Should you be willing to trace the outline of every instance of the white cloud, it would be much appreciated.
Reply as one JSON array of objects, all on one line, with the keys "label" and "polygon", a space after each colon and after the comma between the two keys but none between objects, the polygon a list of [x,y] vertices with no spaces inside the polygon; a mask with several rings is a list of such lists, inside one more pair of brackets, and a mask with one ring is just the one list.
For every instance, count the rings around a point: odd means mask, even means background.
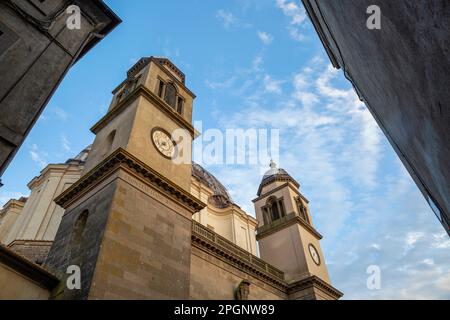
[{"label": "white cloud", "polygon": [[272,43],[273,39],[274,39],[272,35],[266,32],[260,31],[258,31],[257,34],[259,38],[262,42],[263,44],[268,45]]},{"label": "white cloud", "polygon": [[70,152],[72,151],[71,146],[71,145],[65,134],[64,133],[61,137],[61,145],[64,151],[66,152]]},{"label": "white cloud", "polygon": [[225,80],[221,81],[214,81],[207,79],[205,81],[206,86],[213,90],[220,89],[220,90],[227,89],[231,88],[235,82],[236,82],[237,78],[236,76],[231,76],[231,77]]},{"label": "white cloud", "polygon": [[282,92],[282,87],[283,81],[281,80],[277,80],[273,79],[270,75],[265,75],[264,78],[264,84],[265,92],[279,94]]},{"label": "white cloud", "polygon": [[300,42],[301,42],[307,39],[307,37],[302,33],[301,32],[298,28],[288,27],[289,34],[293,40]]},{"label": "white cloud", "polygon": [[408,247],[414,247],[414,246],[419,240],[423,239],[425,235],[424,234],[423,232],[409,232],[406,236],[405,242]]},{"label": "white cloud", "polygon": [[306,40],[307,38],[301,30],[306,20],[307,16],[306,12],[303,6],[299,5],[293,1],[280,0],[276,0],[276,6],[281,9],[284,15],[290,18],[290,23],[287,29],[291,38],[296,41],[300,42]]},{"label": "white cloud", "polygon": [[423,263],[429,266],[430,266],[434,265],[434,261],[431,259],[425,259],[421,262]]},{"label": "white cloud", "polygon": [[263,62],[264,61],[262,56],[260,55],[258,55],[253,59],[252,64],[252,69],[255,71],[261,71],[261,66]]},{"label": "white cloud", "polygon": [[216,16],[222,23],[225,28],[228,28],[237,24],[237,18],[230,12],[223,9],[221,9],[216,12]]},{"label": "white cloud", "polygon": [[303,6],[299,6],[296,2],[292,1],[280,0],[276,0],[276,3],[277,7],[281,9],[286,16],[290,17],[292,26],[293,25],[301,25],[306,19],[306,14],[305,10]]},{"label": "white cloud", "polygon": [[442,249],[449,249],[450,247],[450,239],[448,235],[445,231],[442,231],[441,233],[434,235],[433,236],[433,240],[434,240],[432,244],[433,248]]},{"label": "white cloud", "polygon": [[56,115],[56,117],[62,121],[66,121],[69,117],[69,113],[68,113],[63,109],[57,106],[56,106],[52,108],[51,107],[51,111]]},{"label": "white cloud", "polygon": [[43,153],[36,144],[33,144],[30,151],[30,155],[33,161],[42,169],[47,166],[48,162],[46,160],[47,155],[44,151]]}]

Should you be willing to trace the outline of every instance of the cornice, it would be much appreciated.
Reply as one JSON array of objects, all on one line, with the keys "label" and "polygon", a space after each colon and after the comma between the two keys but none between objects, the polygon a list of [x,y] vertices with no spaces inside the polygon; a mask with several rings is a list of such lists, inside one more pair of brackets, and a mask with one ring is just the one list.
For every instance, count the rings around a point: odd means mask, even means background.
[{"label": "cornice", "polygon": [[[287,182],[280,186],[269,191],[263,195],[260,196],[252,200],[253,204],[254,203],[269,196],[270,195],[288,186],[290,186],[289,183],[289,181],[287,181]],[[292,190],[308,204],[309,202],[309,200],[305,197],[302,194],[297,188],[291,188],[293,187],[289,188]]]},{"label": "cornice", "polygon": [[5,212],[12,209],[23,209],[24,205],[25,207],[25,202],[22,202],[15,199],[10,199],[0,210],[0,215]]},{"label": "cornice", "polygon": [[274,182],[278,181],[282,182],[284,181],[288,182],[292,182],[295,186],[296,188],[300,188],[300,184],[293,178],[290,175],[286,174],[277,174],[279,175],[274,175],[270,177],[263,179],[263,180],[260,184],[257,192],[257,196],[260,198],[263,187],[264,187]]},{"label": "cornice", "polygon": [[83,166],[76,166],[69,164],[49,164],[40,172],[39,176],[34,177],[27,185],[28,188],[32,190],[34,188],[41,183],[41,181],[46,179],[47,176],[53,173],[59,173],[63,175],[72,170],[75,173],[81,173],[82,171]]},{"label": "cornice", "polygon": [[207,205],[205,204],[183,189],[157,172],[122,148],[119,148],[108,157],[95,167],[54,200],[57,204],[65,208],[78,199],[89,189],[118,169],[121,168],[131,171],[157,190],[169,196],[183,206],[189,209],[193,212],[199,211]]},{"label": "cornice", "polygon": [[304,290],[309,287],[315,287],[325,292],[334,298],[337,299],[341,298],[344,294],[329,284],[318,277],[314,275],[296,282],[289,285],[287,292],[291,294]]},{"label": "cornice", "polygon": [[[153,57],[145,57],[140,59],[127,73],[127,79],[123,80],[113,91],[114,93],[129,79],[137,75],[143,68],[147,67],[150,63],[154,63],[161,70],[174,82],[179,86],[189,95],[195,100],[196,96],[190,89],[186,87],[185,82],[185,78],[184,73],[181,72],[169,59],[165,58],[160,58],[151,56]],[[180,72],[183,76],[183,81],[181,81],[174,76],[171,72],[167,70],[164,66],[165,62],[164,64],[163,60],[169,64],[165,64],[176,73]],[[178,71],[173,70],[174,67]],[[172,64],[172,67],[168,66]]]},{"label": "cornice", "polygon": [[178,76],[179,76],[184,87],[185,81],[185,74],[177,67],[167,58],[161,57],[152,57],[154,56],[150,57],[150,60],[160,65],[161,66],[167,66],[173,72]]},{"label": "cornice", "polygon": [[[269,191],[263,195],[259,196],[251,201],[253,202],[254,203],[262,199],[267,197],[276,192],[284,188],[289,185],[289,182],[286,182],[286,183]],[[298,193],[299,193],[298,190],[294,189],[295,192]]]},{"label": "cornice", "polygon": [[51,246],[53,242],[54,241],[42,240],[24,239],[16,239],[6,246],[9,248],[11,248],[16,245],[21,245],[40,246]]},{"label": "cornice", "polygon": [[322,236],[315,228],[298,216],[293,212],[282,218],[280,220],[285,219],[277,224],[266,226],[268,227],[263,226],[257,229],[256,239],[259,240],[268,236],[283,229],[287,228],[295,224],[299,224],[313,235],[316,239],[321,240]]},{"label": "cornice", "polygon": [[120,102],[92,127],[91,130],[96,135],[98,131],[105,127],[108,123],[118,115],[128,106],[136,99],[142,96],[152,103],[156,106],[184,129],[188,130],[192,137],[194,136],[195,132],[194,128],[191,123],[190,123],[177,113],[168,105],[160,99],[152,92],[147,88],[141,84],[123,100]]}]

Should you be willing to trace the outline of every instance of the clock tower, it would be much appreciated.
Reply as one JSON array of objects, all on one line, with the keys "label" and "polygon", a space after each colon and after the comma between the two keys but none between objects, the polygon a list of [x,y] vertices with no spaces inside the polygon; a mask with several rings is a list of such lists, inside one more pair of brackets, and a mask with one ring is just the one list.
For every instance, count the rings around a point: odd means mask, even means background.
[{"label": "clock tower", "polygon": [[63,275],[70,266],[80,267],[81,275],[81,288],[74,290],[63,288],[54,294],[55,298],[70,299],[189,299],[192,215],[206,206],[189,193],[191,180],[191,149],[194,132],[192,124],[192,109],[195,96],[185,85],[185,76],[172,62],[165,58],[147,57],[140,60],[128,71],[126,79],[113,91],[113,98],[107,114],[90,129],[96,136],[81,179],[54,200],[66,210],[46,263],[47,267]]},{"label": "clock tower", "polygon": [[299,191],[300,184],[283,169],[277,168],[276,164],[272,161],[260,184],[257,194],[257,198],[253,200],[259,227],[257,231],[257,237],[261,258],[281,270],[285,273],[285,280],[290,284],[289,299],[337,299],[341,294],[331,286],[326,264],[319,241],[323,238],[314,227],[308,205],[308,201]]}]

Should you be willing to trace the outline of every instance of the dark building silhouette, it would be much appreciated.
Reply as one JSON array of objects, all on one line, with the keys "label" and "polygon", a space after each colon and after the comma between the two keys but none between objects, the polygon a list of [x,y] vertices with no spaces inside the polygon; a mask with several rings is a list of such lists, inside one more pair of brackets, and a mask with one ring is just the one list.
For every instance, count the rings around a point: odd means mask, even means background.
[{"label": "dark building silhouette", "polygon": [[[0,178],[14,156],[70,67],[92,48],[116,26],[122,21],[100,0],[2,0],[0,4],[0,73],[1,77],[0,86]],[[71,5],[76,5],[79,9],[79,27],[71,22],[77,22],[73,18],[77,11],[67,10]]]}]

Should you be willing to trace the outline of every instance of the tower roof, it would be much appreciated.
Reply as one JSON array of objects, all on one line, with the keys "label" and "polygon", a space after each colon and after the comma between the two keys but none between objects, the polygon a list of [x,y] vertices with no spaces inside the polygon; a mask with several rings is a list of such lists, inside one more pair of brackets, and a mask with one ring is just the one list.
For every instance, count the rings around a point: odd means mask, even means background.
[{"label": "tower roof", "polygon": [[271,159],[270,168],[265,174],[264,174],[258,190],[257,195],[260,196],[263,187],[275,181],[289,181],[293,182],[296,187],[300,186],[298,182],[291,176],[289,174],[287,171],[281,168],[278,168],[276,163],[272,160]]},{"label": "tower roof", "polygon": [[93,145],[89,145],[89,146],[82,150],[76,157],[68,159],[66,162],[66,164],[70,164],[74,163],[81,164],[85,163],[86,160],[91,150],[92,146]]},{"label": "tower roof", "polygon": [[173,63],[167,58],[165,57],[161,57],[151,56],[149,57],[145,57],[141,58],[138,62],[136,62],[134,66],[127,72],[127,76],[130,77],[134,76],[138,73],[146,66],[152,61],[153,61],[162,66],[165,66],[173,72],[180,80],[184,85],[185,81],[185,74]]}]

